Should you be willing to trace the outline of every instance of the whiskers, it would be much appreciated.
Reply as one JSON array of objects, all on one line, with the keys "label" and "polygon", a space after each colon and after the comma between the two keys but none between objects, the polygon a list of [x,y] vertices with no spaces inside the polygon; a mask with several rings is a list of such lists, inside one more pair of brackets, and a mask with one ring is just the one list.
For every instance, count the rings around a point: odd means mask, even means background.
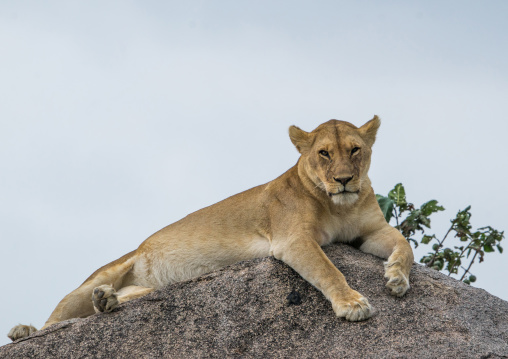
[{"label": "whiskers", "polygon": [[320,190],[327,191],[326,187],[323,182],[319,181],[315,186],[315,188],[322,189]]}]

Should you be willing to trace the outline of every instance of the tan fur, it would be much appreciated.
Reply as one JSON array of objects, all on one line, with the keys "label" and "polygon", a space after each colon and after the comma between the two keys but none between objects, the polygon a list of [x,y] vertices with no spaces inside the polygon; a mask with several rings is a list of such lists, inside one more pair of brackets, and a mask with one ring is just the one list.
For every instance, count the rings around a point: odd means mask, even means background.
[{"label": "tan fur", "polygon": [[[370,165],[371,151],[380,122],[376,116],[360,128],[346,122],[331,120],[321,125],[312,132],[306,132],[294,126],[289,129],[290,139],[302,155],[297,164],[275,180],[236,195],[193,213],[155,233],[142,243],[138,249],[99,269],[78,288],[66,296],[57,306],[44,327],[71,318],[88,316],[97,311],[109,312],[123,302],[139,297],[168,284],[189,279],[239,261],[271,255],[283,261],[324,294],[331,303],[336,315],[352,321],[364,320],[371,316],[371,307],[367,299],[348,285],[343,275],[331,262],[320,247],[333,242],[355,242],[362,251],[387,259],[384,276],[388,279],[387,286],[394,296],[403,296],[409,287],[409,274],[413,259],[411,247],[399,232],[387,224],[378,205],[367,174]],[[14,340],[30,334],[30,330],[17,326],[12,331]]]}]

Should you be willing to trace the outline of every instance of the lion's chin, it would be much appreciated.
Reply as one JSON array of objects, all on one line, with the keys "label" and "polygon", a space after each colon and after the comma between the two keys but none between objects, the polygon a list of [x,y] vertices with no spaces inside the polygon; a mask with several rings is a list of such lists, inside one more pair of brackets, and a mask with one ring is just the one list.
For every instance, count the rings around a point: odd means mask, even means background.
[{"label": "lion's chin", "polygon": [[359,196],[358,192],[343,192],[335,194],[329,193],[329,195],[333,203],[337,205],[351,205],[355,203],[358,200]]}]

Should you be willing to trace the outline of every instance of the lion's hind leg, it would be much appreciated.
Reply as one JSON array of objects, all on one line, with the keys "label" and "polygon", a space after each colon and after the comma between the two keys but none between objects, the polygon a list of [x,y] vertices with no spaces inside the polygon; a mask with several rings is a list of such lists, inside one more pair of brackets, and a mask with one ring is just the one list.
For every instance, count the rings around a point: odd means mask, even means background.
[{"label": "lion's hind leg", "polygon": [[119,304],[141,297],[151,292],[155,289],[140,286],[130,285],[122,288],[117,291],[110,285],[102,285],[94,288],[92,295],[92,300],[95,312],[110,312],[116,308]]},{"label": "lion's hind leg", "polygon": [[[46,328],[56,323],[73,318],[83,318],[91,315],[98,311],[105,312],[110,312],[120,304],[127,301],[147,294],[154,290],[153,288],[142,287],[134,285],[136,281],[132,272],[132,269],[136,260],[136,251],[132,251],[118,259],[100,268],[96,271],[76,289],[64,297],[58,304],[41,330]],[[38,330],[32,326],[18,325],[11,329],[8,335],[13,341],[27,336]]]}]

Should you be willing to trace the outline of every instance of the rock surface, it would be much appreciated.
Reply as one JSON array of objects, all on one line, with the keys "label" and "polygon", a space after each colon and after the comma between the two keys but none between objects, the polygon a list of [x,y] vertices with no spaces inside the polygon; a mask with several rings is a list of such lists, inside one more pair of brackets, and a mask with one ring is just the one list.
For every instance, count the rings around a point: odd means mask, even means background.
[{"label": "rock surface", "polygon": [[174,284],[144,297],[124,304],[112,313],[65,321],[17,342],[0,347],[0,358],[160,358],[413,358],[489,358],[508,357],[508,303],[480,289],[474,288],[419,265],[414,265],[411,274],[411,288],[404,298],[393,298],[384,286],[383,261],[345,245],[333,245],[325,248],[325,252],[346,277],[351,287],[363,293],[375,308],[375,315],[365,322],[353,323],[335,317],[330,304],[324,296],[286,265],[272,258],[265,258],[239,263],[193,280]]}]

